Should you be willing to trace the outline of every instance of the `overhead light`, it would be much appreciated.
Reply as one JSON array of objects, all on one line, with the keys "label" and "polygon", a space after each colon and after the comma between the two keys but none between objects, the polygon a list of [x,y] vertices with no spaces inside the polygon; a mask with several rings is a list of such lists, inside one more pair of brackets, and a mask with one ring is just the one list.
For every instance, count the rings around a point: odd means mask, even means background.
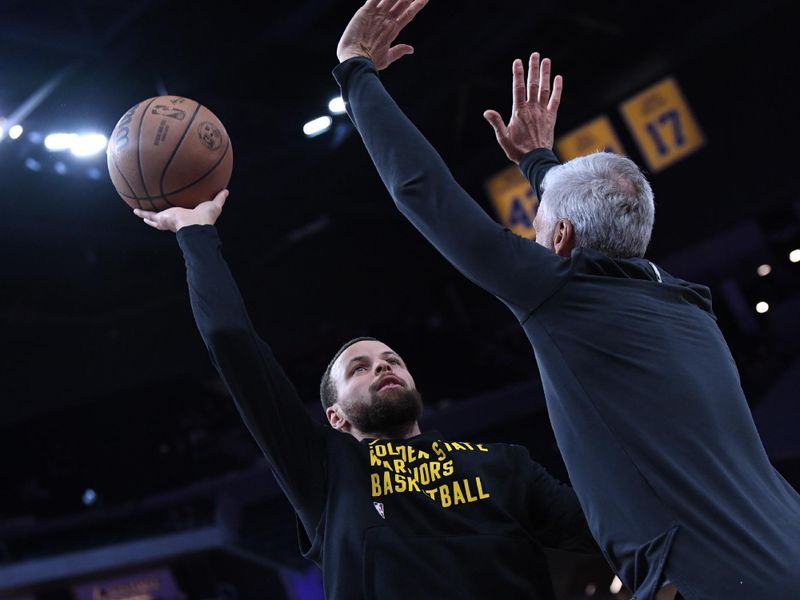
[{"label": "overhead light", "polygon": [[22,135],[23,131],[23,127],[19,124],[15,124],[8,129],[8,134],[9,138],[16,140]]},{"label": "overhead light", "polygon": [[767,312],[768,312],[769,308],[770,308],[768,303],[764,301],[761,301],[756,304],[756,310],[759,314],[763,314]]},{"label": "overhead light", "polygon": [[346,113],[345,103],[342,97],[338,96],[330,100],[328,104],[328,108],[331,113],[336,115]]},{"label": "overhead light", "polygon": [[308,137],[314,137],[330,129],[332,122],[332,118],[329,116],[323,116],[308,122],[303,126],[303,132]]},{"label": "overhead light", "polygon": [[73,155],[79,157],[85,157],[100,153],[106,148],[107,142],[106,136],[101,134],[85,134],[81,135],[74,133],[53,133],[48,135],[44,139],[44,145],[49,151],[56,152],[70,150]]},{"label": "overhead light", "polygon": [[610,585],[609,590],[612,594],[616,594],[620,592],[622,588],[622,583],[618,576],[615,576]]},{"label": "overhead light", "polygon": [[97,494],[93,489],[89,488],[84,491],[82,497],[82,501],[84,505],[89,506],[93,505],[97,499]]},{"label": "overhead light", "polygon": [[772,269],[771,265],[765,263],[765,264],[760,265],[757,269],[757,274],[762,277],[764,277],[770,274],[772,270]]},{"label": "overhead light", "polygon": [[100,153],[106,149],[107,143],[107,139],[105,135],[101,134],[83,134],[74,139],[70,147],[70,150],[74,156],[81,157],[89,156]]},{"label": "overhead light", "polygon": [[800,249],[793,249],[789,254],[789,258],[790,262],[795,263],[796,263],[800,262]]},{"label": "overhead light", "polygon": [[55,152],[56,151],[64,151],[70,149],[74,140],[78,137],[77,134],[71,133],[54,133],[47,135],[44,139],[44,145],[47,150]]}]

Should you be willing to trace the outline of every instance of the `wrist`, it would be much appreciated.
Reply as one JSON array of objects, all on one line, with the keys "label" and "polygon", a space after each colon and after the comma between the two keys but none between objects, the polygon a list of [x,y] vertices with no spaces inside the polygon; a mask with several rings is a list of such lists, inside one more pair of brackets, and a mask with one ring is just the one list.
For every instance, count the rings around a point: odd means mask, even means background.
[{"label": "wrist", "polygon": [[177,219],[175,222],[175,232],[176,232],[183,228],[188,227],[195,225],[201,226],[204,225],[214,225],[214,222],[207,219]]},{"label": "wrist", "polygon": [[337,52],[337,57],[340,63],[342,63],[352,58],[360,57],[365,58],[371,59],[370,55],[365,51],[361,49],[354,47],[349,47],[342,49]]}]

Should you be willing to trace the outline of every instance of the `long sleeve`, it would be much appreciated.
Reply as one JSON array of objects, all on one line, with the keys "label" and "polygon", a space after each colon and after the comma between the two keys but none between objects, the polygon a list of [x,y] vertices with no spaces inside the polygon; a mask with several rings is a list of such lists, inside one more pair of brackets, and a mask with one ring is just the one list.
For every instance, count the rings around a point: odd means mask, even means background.
[{"label": "long sleeve", "polygon": [[519,318],[535,308],[559,288],[566,278],[570,263],[531,241],[515,234],[492,219],[455,180],[440,156],[399,108],[382,85],[372,62],[364,58],[353,58],[337,66],[332,72],[342,90],[348,113],[360,134],[380,176],[401,213],[466,277],[508,304]]},{"label": "long sleeve", "polygon": [[214,365],[227,386],[248,429],[267,458],[280,485],[300,517],[307,531],[313,532],[323,511],[326,493],[326,470],[324,428],[307,413],[293,386],[274,357],[270,348],[255,332],[237,285],[222,253],[222,245],[214,226],[191,226],[180,229],[177,238],[184,255],[191,305],[196,323]]},{"label": "long sleeve", "polygon": [[550,169],[560,164],[553,151],[547,148],[539,148],[531,151],[522,157],[519,163],[519,167],[523,175],[527,178],[538,198],[541,199],[543,191],[542,186],[543,181],[546,174]]},{"label": "long sleeve", "polygon": [[527,476],[527,492],[528,502],[534,534],[543,546],[568,551],[589,554],[599,554],[600,550],[589,530],[587,522],[574,490],[553,477],[539,464],[531,460]]}]

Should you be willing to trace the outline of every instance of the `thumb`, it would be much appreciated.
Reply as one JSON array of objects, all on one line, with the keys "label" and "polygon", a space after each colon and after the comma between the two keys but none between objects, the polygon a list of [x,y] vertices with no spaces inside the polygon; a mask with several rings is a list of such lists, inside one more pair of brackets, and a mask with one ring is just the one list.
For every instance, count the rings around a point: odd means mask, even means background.
[{"label": "thumb", "polygon": [[497,111],[491,110],[486,110],[483,114],[484,117],[493,128],[499,140],[501,137],[505,137],[507,133],[507,128],[501,116]]},{"label": "thumb", "polygon": [[409,54],[413,54],[414,50],[412,46],[405,44],[399,44],[394,46],[389,49],[387,58],[388,60],[388,65],[394,62],[403,56]]},{"label": "thumb", "polygon": [[229,191],[226,189],[224,189],[217,194],[212,201],[217,207],[217,208],[222,209],[229,194]]}]

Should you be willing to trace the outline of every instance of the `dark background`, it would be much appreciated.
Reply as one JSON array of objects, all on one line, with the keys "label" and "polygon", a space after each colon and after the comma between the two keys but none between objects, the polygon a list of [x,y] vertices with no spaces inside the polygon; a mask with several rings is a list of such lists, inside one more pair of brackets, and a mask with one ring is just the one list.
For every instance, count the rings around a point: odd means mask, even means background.
[{"label": "dark background", "polygon": [[[453,437],[520,442],[558,477],[567,480],[544,410],[533,354],[521,330],[501,303],[457,274],[397,212],[345,115],[335,117],[333,130],[310,140],[302,135],[302,123],[323,114],[338,89],[331,75],[337,41],[358,2],[312,0],[260,6],[250,3],[61,1],[0,3],[0,116],[20,115],[24,136],[0,141],[0,342],[0,592],[27,588],[43,597],[64,598],[70,581],[168,563],[190,598],[304,597],[287,573],[308,568],[296,549],[291,512],[211,366],[189,310],[182,259],[173,235],[149,229],[130,213],[108,180],[104,155],[82,160],[46,152],[31,134],[90,129],[108,134],[124,111],[143,98],[169,93],[190,97],[210,108],[225,124],[235,151],[231,195],[217,227],[257,329],[270,344],[316,417],[318,379],[339,344],[357,335],[377,335],[405,356],[427,403],[426,425]],[[608,115],[629,156],[645,164],[618,111],[617,104],[668,75],[678,82],[708,141],[702,149],[659,173],[649,174],[656,195],[657,223],[648,256],[673,274],[712,286],[720,325],[733,351],[765,446],[775,465],[797,488],[800,484],[798,429],[800,265],[788,262],[789,251],[800,246],[795,79],[798,55],[795,14],[789,1],[734,2],[433,2],[400,37],[417,49],[381,75],[389,90],[445,159],[460,183],[494,216],[484,182],[508,164],[481,114],[488,107],[509,115],[511,61],[537,50],[550,57],[566,84],[556,134],[563,134],[597,116]],[[601,564],[578,565],[553,557],[560,597],[580,598],[593,582],[601,598],[612,576]],[[759,299],[772,307],[764,316],[753,311]],[[773,266],[769,277],[755,275],[762,262]],[[106,548],[105,560],[92,559],[88,550]],[[41,171],[25,168],[29,157],[40,161]],[[97,494],[88,505],[81,499],[88,488]],[[55,161],[63,161],[67,173],[55,173]]]}]

